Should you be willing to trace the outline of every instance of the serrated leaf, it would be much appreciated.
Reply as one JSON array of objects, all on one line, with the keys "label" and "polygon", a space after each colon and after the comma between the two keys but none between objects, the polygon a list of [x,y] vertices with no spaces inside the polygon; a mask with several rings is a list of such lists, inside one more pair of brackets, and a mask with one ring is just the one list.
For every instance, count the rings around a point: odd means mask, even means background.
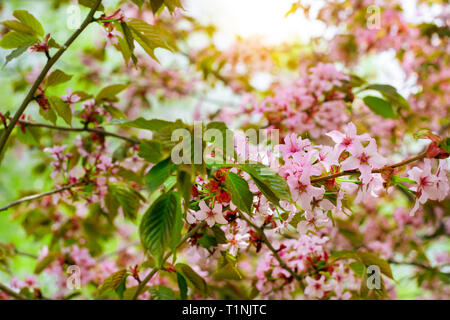
[{"label": "serrated leaf", "polygon": [[253,200],[253,195],[250,191],[247,181],[233,172],[229,172],[226,176],[225,181],[225,185],[227,190],[231,195],[231,200],[233,204],[237,206],[237,208],[246,213],[251,215],[251,208]]},{"label": "serrated leaf", "polygon": [[56,124],[57,117],[55,112],[50,108],[49,108],[46,110],[42,109],[44,108],[39,108],[39,114],[45,119],[53,123],[54,124]]},{"label": "serrated leaf", "polygon": [[39,274],[45,269],[54,261],[55,261],[58,256],[56,253],[49,253],[47,256],[40,260],[36,266],[35,267],[34,272],[35,274]]},{"label": "serrated leaf", "polygon": [[113,118],[118,119],[125,119],[127,118],[123,111],[118,108],[111,105],[104,105],[104,108]]},{"label": "serrated leaf", "polygon": [[34,34],[34,32],[31,28],[19,21],[15,20],[8,20],[0,22],[0,24],[4,25],[7,28],[16,31],[25,33]]},{"label": "serrated leaf", "polygon": [[133,18],[129,20],[128,25],[133,37],[141,46],[153,59],[158,60],[154,54],[154,50],[159,47],[159,48],[163,48],[171,51],[175,51],[176,46],[170,34],[166,31],[156,26],[149,24],[142,20]]},{"label": "serrated leaf", "polygon": [[38,39],[33,35],[28,34],[22,32],[12,31],[3,36],[1,40],[0,41],[0,47],[4,48],[5,49],[14,49],[25,46],[28,47],[38,41]]},{"label": "serrated leaf", "polygon": [[164,3],[165,5],[171,13],[173,13],[177,7],[183,9],[182,5],[180,0],[164,0]]},{"label": "serrated leaf", "polygon": [[181,194],[184,200],[184,209],[186,210],[189,205],[189,204],[191,197],[191,190],[193,185],[193,181],[190,173],[182,170],[179,170],[177,176],[177,186],[178,190]]},{"label": "serrated leaf", "polygon": [[199,290],[201,293],[206,294],[208,291],[208,287],[206,281],[192,269],[189,265],[183,263],[179,263],[174,266],[176,271],[182,274],[191,286],[195,289]]},{"label": "serrated leaf", "polygon": [[384,118],[395,119],[397,118],[396,113],[395,115],[394,111],[389,103],[382,99],[374,96],[367,96],[363,98],[364,103],[376,114]]},{"label": "serrated leaf", "polygon": [[115,98],[117,94],[118,94],[126,88],[129,86],[126,84],[113,84],[115,85],[110,85],[103,88],[97,95],[95,99],[98,102],[103,100],[107,100],[113,98]]},{"label": "serrated leaf", "polygon": [[361,262],[359,261],[355,261],[351,263],[350,262],[349,266],[351,270],[353,270],[356,275],[361,278],[364,276],[366,269],[365,265]]},{"label": "serrated leaf", "polygon": [[138,156],[149,162],[154,164],[158,163],[166,157],[167,155],[162,149],[162,148],[161,144],[155,141],[148,140],[144,140],[140,142],[139,147]]},{"label": "serrated leaf", "polygon": [[121,31],[124,37],[128,50],[129,54],[132,59],[134,64],[136,65],[137,63],[137,59],[134,53],[135,46],[134,45],[134,39],[131,31],[127,24],[125,22],[121,22],[120,24],[121,28]]},{"label": "serrated leaf", "polygon": [[44,34],[44,30],[41,24],[32,14],[25,10],[16,10],[13,12],[13,16],[17,18],[18,20],[31,29],[38,35],[43,36]]},{"label": "serrated leaf", "polygon": [[161,7],[164,3],[164,0],[150,0],[151,8],[153,13],[156,14]]},{"label": "serrated leaf", "polygon": [[180,299],[185,300],[187,299],[187,284],[186,280],[181,274],[177,272],[177,281],[180,293]]},{"label": "serrated leaf", "polygon": [[180,196],[174,192],[170,192],[161,195],[160,197],[155,200],[145,213],[142,219],[139,230],[141,242],[144,248],[150,252],[155,258],[155,259],[160,266],[162,257],[166,249],[173,244],[180,235],[181,229],[179,229],[179,221],[182,221],[181,216],[181,209]]},{"label": "serrated leaf", "polygon": [[250,163],[251,164],[243,164],[238,167],[247,172],[251,176],[255,183],[266,198],[274,204],[277,205],[279,204],[279,200],[286,200],[290,201],[291,197],[290,190],[285,179],[280,176],[272,169],[268,167],[258,163],[254,164]]},{"label": "serrated leaf", "polygon": [[396,88],[390,85],[380,84],[373,84],[366,87],[364,88],[367,90],[375,90],[381,93],[384,98],[393,106],[402,108],[406,109],[410,109],[410,107],[406,99],[397,92]]},{"label": "serrated leaf", "polygon": [[153,131],[157,131],[170,126],[174,124],[174,122],[158,119],[152,119],[148,120],[141,117],[138,118],[134,120],[119,120],[113,121],[110,123],[115,124],[122,125],[136,128],[149,130]]},{"label": "serrated leaf", "polygon": [[151,194],[158,189],[171,174],[174,168],[174,166],[169,157],[153,166],[150,170],[145,176],[145,180],[146,184],[150,191]]},{"label": "serrated leaf", "polygon": [[47,87],[53,86],[67,82],[71,80],[72,79],[72,75],[69,75],[62,71],[58,69],[56,69],[48,76],[45,83]]},{"label": "serrated leaf", "polygon": [[126,269],[122,269],[118,271],[113,273],[110,276],[104,280],[98,289],[97,293],[98,297],[108,290],[116,290],[121,285],[128,274]]},{"label": "serrated leaf", "polygon": [[381,272],[390,278],[393,279],[393,277],[391,269],[389,263],[385,260],[379,257],[375,254],[370,252],[358,251],[357,254],[360,258],[363,263],[367,266],[374,265],[376,265],[380,267]]},{"label": "serrated leaf", "polygon": [[54,96],[53,96],[49,98],[49,102],[53,110],[70,126],[71,126],[72,116],[72,111],[69,104],[58,97]]},{"label": "serrated leaf", "polygon": [[148,291],[149,291],[151,295],[153,300],[177,300],[176,295],[173,291],[173,290],[167,287],[163,286],[152,286],[154,287],[150,287]]},{"label": "serrated leaf", "polygon": [[132,220],[136,219],[138,210],[140,205],[140,203],[143,199],[139,192],[128,186],[122,185],[115,183],[111,183],[109,186],[109,190],[111,194],[120,205],[126,218],[128,218]]},{"label": "serrated leaf", "polygon": [[14,50],[8,55],[6,56],[4,65],[2,66],[4,67],[11,61],[14,59],[19,57],[20,56],[27,50],[28,46],[29,45],[24,45]]}]

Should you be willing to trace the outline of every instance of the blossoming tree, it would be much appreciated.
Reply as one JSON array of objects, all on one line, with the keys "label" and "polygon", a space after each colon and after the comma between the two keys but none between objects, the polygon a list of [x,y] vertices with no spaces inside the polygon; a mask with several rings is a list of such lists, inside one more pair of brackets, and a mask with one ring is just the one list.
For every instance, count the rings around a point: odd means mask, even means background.
[{"label": "blossoming tree", "polygon": [[[31,243],[31,252],[22,250],[20,241],[0,234],[0,299],[71,299],[75,298],[134,299],[396,299],[401,288],[399,266],[408,266],[407,280],[417,288],[410,298],[449,298],[449,242],[450,224],[448,167],[449,147],[449,7],[444,1],[438,5],[442,13],[429,22],[414,23],[406,19],[401,1],[377,1],[377,8],[362,0],[328,1],[314,13],[308,5],[296,1],[287,15],[300,11],[335,31],[331,39],[317,38],[306,44],[295,41],[271,46],[257,39],[237,39],[228,49],[219,49],[214,42],[217,29],[214,25],[203,25],[190,16],[180,0],[117,0],[117,7],[105,7],[101,0],[81,0],[75,5],[70,1],[45,2],[49,10],[61,11],[69,6],[87,14],[65,43],[56,32],[49,32],[27,8],[5,8],[0,48],[8,50],[3,73],[7,73],[14,95],[21,98],[21,104],[1,107],[0,152],[0,175],[7,177],[18,171],[19,161],[35,165],[32,178],[22,175],[24,191],[0,179],[0,214],[7,225],[19,226]],[[405,74],[413,79],[416,90],[408,95],[401,94],[392,86],[357,72],[362,60],[389,50]],[[155,103],[182,105],[198,99],[190,121],[182,121],[169,110],[167,117],[147,116]],[[205,97],[215,87],[227,88],[239,104],[230,104]],[[154,53],[159,47],[183,62],[165,67]],[[261,89],[251,80],[259,73],[271,75],[271,86]],[[207,43],[199,47],[190,45],[192,35],[204,35]],[[75,45],[90,33],[94,41],[85,46]],[[20,61],[33,58],[34,68],[22,68]],[[109,61],[109,55],[121,56],[122,61]],[[33,178],[43,182],[37,191]],[[426,9],[427,1],[418,1]]]}]

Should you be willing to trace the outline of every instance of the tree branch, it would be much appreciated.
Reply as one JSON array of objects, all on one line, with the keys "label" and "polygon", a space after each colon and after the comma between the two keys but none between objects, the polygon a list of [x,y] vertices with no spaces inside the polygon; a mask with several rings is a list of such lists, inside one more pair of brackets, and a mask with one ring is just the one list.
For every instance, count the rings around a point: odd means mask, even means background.
[{"label": "tree branch", "polygon": [[26,126],[41,127],[54,130],[74,132],[88,132],[95,133],[100,135],[113,137],[127,141],[131,143],[132,144],[139,144],[139,141],[135,139],[129,137],[114,133],[95,128],[77,128],[57,126],[52,125],[43,123],[32,122],[28,121],[19,120],[19,123],[24,125]]},{"label": "tree branch", "polygon": [[[159,269],[160,268],[156,267],[152,269],[152,270],[141,282],[138,286],[134,295],[133,296],[132,300],[136,300],[146,285],[151,279],[159,270]],[[206,224],[205,221],[203,221],[191,230],[185,234],[176,247],[176,249],[177,249],[194,234],[201,228]],[[162,264],[164,264],[167,259],[171,256],[171,252],[170,251],[163,257]]]},{"label": "tree branch", "polygon": [[[384,170],[391,169],[407,165],[408,164],[422,159],[426,157],[426,152],[424,152],[414,157],[392,165],[384,166],[383,168],[372,170],[372,173],[380,173],[384,171]],[[336,178],[342,176],[352,174],[360,174],[360,170],[347,170],[345,171],[344,171],[329,175],[315,178],[311,179],[311,183],[315,183],[325,181]]]},{"label": "tree branch", "polygon": [[6,128],[0,138],[0,154],[2,154],[8,139],[13,130],[20,118],[23,113],[29,104],[33,99],[36,91],[46,76],[48,72],[51,68],[68,48],[90,23],[94,21],[93,18],[94,15],[100,5],[102,0],[96,0],[95,4],[92,7],[86,18],[83,22],[79,29],[76,30],[72,35],[66,42],[63,47],[56,52],[54,56],[49,59],[34,83],[17,111],[14,115],[10,123]]},{"label": "tree branch", "polygon": [[0,208],[0,212],[3,211],[20,204],[24,202],[35,200],[46,196],[58,193],[65,191],[82,184],[81,182],[77,182],[77,183],[70,184],[47,192],[24,197],[13,202],[5,206],[1,207]]},{"label": "tree branch", "polygon": [[241,212],[240,213],[239,217],[246,221],[248,224],[258,231],[261,236],[263,242],[273,254],[276,259],[282,268],[283,268],[289,272],[293,277],[295,279],[299,282],[303,289],[303,285],[302,281],[303,277],[300,275],[296,273],[289,267],[286,264],[281,258],[278,253],[278,252],[272,245],[268,239],[262,227],[259,227],[252,222]]},{"label": "tree branch", "polygon": [[18,293],[17,293],[8,287],[0,283],[0,291],[2,291],[18,300],[31,300],[26,297]]}]

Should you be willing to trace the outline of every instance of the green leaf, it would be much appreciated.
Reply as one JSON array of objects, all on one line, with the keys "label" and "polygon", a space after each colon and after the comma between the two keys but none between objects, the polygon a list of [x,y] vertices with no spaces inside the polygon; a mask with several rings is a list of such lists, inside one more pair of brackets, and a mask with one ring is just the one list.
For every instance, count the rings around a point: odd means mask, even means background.
[{"label": "green leaf", "polygon": [[38,128],[29,126],[25,127],[22,131],[22,129],[16,131],[17,138],[24,144],[32,146],[39,146],[40,135],[39,132]]},{"label": "green leaf", "polygon": [[15,20],[8,20],[0,22],[0,24],[4,25],[5,27],[14,31],[16,31],[24,33],[34,34],[34,31],[28,26],[19,21]]},{"label": "green leaf", "polygon": [[151,194],[158,189],[171,174],[175,166],[174,166],[169,157],[153,166],[150,170],[145,176],[145,180],[146,184],[150,191]]},{"label": "green leaf", "polygon": [[351,263],[350,264],[349,266],[351,270],[353,270],[356,275],[360,278],[361,278],[364,276],[366,269],[365,265],[361,262],[359,261],[355,261]]},{"label": "green leaf", "polygon": [[119,285],[115,290],[115,291],[121,300],[122,299],[124,298],[124,293],[126,290],[126,283],[127,277],[124,277],[122,281]]},{"label": "green leaf", "polygon": [[187,300],[187,283],[185,279],[181,274],[177,272],[177,281],[180,293],[180,299],[185,300]]},{"label": "green leaf", "polygon": [[208,291],[208,287],[206,281],[192,269],[189,265],[182,263],[177,263],[174,268],[178,272],[185,277],[184,278],[188,281],[188,282],[191,286],[193,288],[200,291],[201,293],[206,294]]},{"label": "green leaf", "polygon": [[109,186],[109,190],[111,194],[123,209],[124,216],[132,220],[136,219],[138,210],[140,205],[140,201],[144,200],[138,191],[128,186],[123,185],[116,183],[111,183]]},{"label": "green leaf", "polygon": [[164,3],[164,0],[150,0],[150,1],[152,12],[156,14],[161,7]]},{"label": "green leaf", "polygon": [[118,94],[126,88],[129,86],[126,84],[114,84],[103,88],[97,95],[95,99],[98,102],[103,100],[107,100],[107,101],[115,98],[117,94]]},{"label": "green leaf", "polygon": [[167,287],[163,286],[159,285],[161,286],[154,286],[149,288],[149,291],[151,295],[153,300],[177,300],[176,295],[173,291],[173,290]]},{"label": "green leaf", "polygon": [[132,0],[134,4],[135,3],[139,8],[140,10],[143,4],[144,4],[145,0]]},{"label": "green leaf", "polygon": [[38,41],[38,39],[34,36],[26,33],[14,31],[8,33],[1,38],[0,43],[0,47],[4,48],[5,49],[14,49],[25,46],[28,47]]},{"label": "green leaf", "polygon": [[143,247],[151,253],[155,258],[159,265],[161,265],[163,255],[166,248],[172,245],[173,239],[177,239],[180,235],[175,233],[177,232],[181,232],[181,229],[178,231],[179,221],[182,221],[181,216],[181,209],[180,196],[174,192],[169,192],[158,197],[145,213],[140,224],[140,237]]},{"label": "green leaf", "polygon": [[444,139],[439,145],[439,147],[444,149],[445,151],[450,153],[450,138],[448,137]]},{"label": "green leaf", "polygon": [[365,90],[375,90],[381,93],[384,98],[393,106],[406,109],[410,109],[410,107],[406,99],[401,96],[393,86],[381,84],[373,84],[366,87],[365,86]]},{"label": "green leaf", "polygon": [[130,29],[126,23],[125,22],[121,22],[120,24],[121,28],[121,31],[124,37],[126,45],[127,45],[128,51],[135,65],[137,64],[137,59],[135,55],[134,54],[134,47],[135,49],[134,43],[134,39]]},{"label": "green leaf", "polygon": [[383,117],[384,118],[396,119],[397,117],[394,111],[389,103],[382,99],[374,96],[367,96],[363,98],[364,103],[376,114]]},{"label": "green leaf", "polygon": [[123,111],[118,108],[111,105],[104,105],[104,108],[113,118],[118,119],[126,119],[126,116]]},{"label": "green leaf", "polygon": [[177,7],[183,9],[182,5],[180,0],[164,0],[164,3],[165,5],[172,14]]},{"label": "green leaf", "polygon": [[227,243],[227,241],[225,233],[219,226],[216,225],[212,227],[212,230],[214,234],[214,236],[218,244],[223,244]]},{"label": "green leaf", "polygon": [[[83,6],[90,8],[93,8],[96,3],[96,0],[78,0],[78,3]],[[101,3],[97,9],[97,11],[103,11],[105,10],[103,5]]]},{"label": "green leaf", "polygon": [[170,126],[174,124],[174,122],[166,121],[167,120],[155,119],[147,120],[141,117],[138,118],[134,120],[117,120],[110,122],[113,124],[123,125],[125,126],[154,131],[157,131]]},{"label": "green leaf", "polygon": [[231,201],[236,205],[238,209],[247,213],[247,214],[251,214],[251,208],[253,200],[253,195],[250,191],[247,181],[233,172],[229,172],[226,176],[225,180],[225,184],[227,191],[231,193]]},{"label": "green leaf", "polygon": [[149,162],[154,164],[158,163],[168,155],[162,149],[162,148],[161,144],[155,141],[149,140],[144,140],[140,142],[139,147],[138,156]]},{"label": "green leaf", "polygon": [[247,172],[251,176],[255,183],[266,198],[274,204],[278,205],[280,199],[283,200],[291,201],[291,196],[289,187],[284,179],[280,176],[272,169],[263,165],[258,163],[254,164],[253,163],[241,165],[238,167]]},{"label": "green leaf", "polygon": [[13,12],[13,16],[17,18],[18,20],[31,29],[38,35],[43,36],[44,34],[44,30],[40,22],[31,14],[28,11],[24,10],[16,10]]},{"label": "green leaf", "polygon": [[29,45],[24,45],[14,50],[8,55],[6,56],[4,65],[2,66],[4,67],[11,61],[14,59],[19,57],[20,56],[27,50],[28,46]]},{"label": "green leaf", "polygon": [[361,251],[358,251],[357,253],[361,260],[366,266],[375,265],[379,266],[382,273],[389,277],[389,278],[393,279],[393,277],[391,269],[389,263],[385,260],[379,257],[373,253]]},{"label": "green leaf", "polygon": [[177,186],[178,190],[181,194],[184,200],[184,207],[185,211],[188,208],[191,197],[191,192],[193,184],[192,178],[190,173],[183,170],[179,170],[177,176]]},{"label": "green leaf", "polygon": [[153,25],[151,25],[142,20],[133,18],[129,20],[128,25],[133,37],[141,46],[153,59],[158,60],[154,54],[154,49],[160,47],[171,51],[175,51],[176,45],[170,34],[165,30]]},{"label": "green leaf", "polygon": [[118,271],[113,273],[110,276],[104,280],[100,286],[97,291],[97,295],[99,296],[101,295],[108,290],[113,290],[113,291],[119,288],[128,275],[128,273],[126,269],[122,269]]},{"label": "green leaf", "polygon": [[340,251],[336,251],[331,254],[331,258],[332,258],[336,260],[341,259],[345,259],[352,258],[357,259],[358,257],[355,250],[341,250]]},{"label": "green leaf", "polygon": [[38,263],[35,267],[34,272],[35,274],[39,274],[45,269],[54,261],[58,258],[58,255],[55,253],[49,253],[48,255],[38,262]]},{"label": "green leaf", "polygon": [[39,114],[45,119],[53,123],[54,124],[56,124],[57,117],[54,111],[50,108],[46,110],[43,110],[45,109],[39,107]]},{"label": "green leaf", "polygon": [[51,73],[47,78],[45,83],[47,87],[53,86],[67,82],[71,80],[72,76],[73,75],[69,75],[58,69],[57,69]]},{"label": "green leaf", "polygon": [[49,98],[49,102],[52,109],[62,118],[63,118],[66,123],[70,126],[71,126],[72,116],[72,111],[69,104],[58,97],[54,96],[53,96]]}]

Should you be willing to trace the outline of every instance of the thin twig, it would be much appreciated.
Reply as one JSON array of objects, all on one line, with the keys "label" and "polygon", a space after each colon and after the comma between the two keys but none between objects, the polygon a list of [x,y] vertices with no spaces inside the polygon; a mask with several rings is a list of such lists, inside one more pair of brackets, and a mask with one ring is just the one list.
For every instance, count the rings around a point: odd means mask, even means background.
[{"label": "thin twig", "polygon": [[58,193],[65,191],[82,184],[82,182],[78,182],[76,183],[71,184],[46,192],[37,194],[24,197],[13,202],[7,205],[0,208],[0,211],[4,211],[14,206],[21,204],[21,203],[39,199],[46,196]]},{"label": "thin twig", "polygon": [[139,144],[139,141],[135,139],[129,137],[114,133],[95,128],[77,128],[57,126],[43,123],[32,122],[28,121],[19,120],[19,123],[24,125],[26,126],[41,127],[49,129],[62,131],[79,132],[88,132],[95,133],[100,135],[113,137],[127,141],[131,143],[132,144]]},{"label": "thin twig", "polygon": [[299,282],[302,287],[303,287],[303,285],[302,281],[303,277],[302,276],[298,274],[289,267],[286,264],[281,258],[278,253],[278,252],[272,245],[268,239],[262,227],[259,227],[252,222],[241,212],[239,217],[246,221],[248,224],[258,231],[261,236],[263,242],[273,254],[276,259],[280,265],[280,267],[281,267],[288,271],[293,277],[295,279]]},{"label": "thin twig", "polygon": [[[384,166],[383,168],[372,170],[372,173],[380,173],[384,171],[384,170],[391,169],[407,165],[408,164],[422,159],[426,157],[426,152],[424,152],[414,157],[392,165]],[[345,171],[344,171],[329,175],[315,178],[311,179],[311,183],[315,183],[325,181],[336,178],[342,176],[352,174],[360,174],[360,170],[347,170]]]},{"label": "thin twig", "polygon": [[[138,286],[133,296],[132,300],[136,300],[146,285],[151,279],[159,270],[159,269],[160,268],[156,267],[152,269],[152,270],[141,282]],[[188,232],[185,234],[176,247],[177,250],[185,241],[186,241],[200,229],[205,225],[205,221],[203,221]],[[161,265],[162,264],[163,265],[167,259],[171,256],[171,252],[169,251],[163,258]]]},{"label": "thin twig", "polygon": [[0,283],[0,291],[2,291],[18,300],[30,300],[30,299],[18,293],[17,293],[8,287]]},{"label": "thin twig", "polygon": [[49,59],[29,91],[18,110],[14,115],[10,123],[4,131],[0,138],[0,154],[1,154],[13,129],[14,129],[20,118],[29,104],[33,99],[36,91],[44,79],[51,68],[75,40],[93,20],[94,15],[100,5],[102,0],[96,0],[87,16],[81,25],[72,35],[66,42],[63,47],[56,52],[54,56]]}]

